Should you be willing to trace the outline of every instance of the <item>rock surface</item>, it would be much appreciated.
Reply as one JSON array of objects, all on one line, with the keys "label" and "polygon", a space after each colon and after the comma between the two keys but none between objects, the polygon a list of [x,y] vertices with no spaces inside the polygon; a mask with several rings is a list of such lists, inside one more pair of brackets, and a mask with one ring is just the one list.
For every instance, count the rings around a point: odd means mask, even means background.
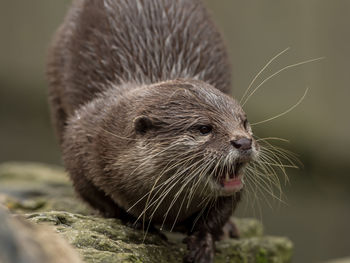
[{"label": "rock surface", "polygon": [[78,254],[63,238],[56,234],[53,230],[46,226],[40,226],[33,224],[26,220],[18,216],[9,215],[5,209],[0,209],[0,263],[68,263],[82,263],[82,261]]},{"label": "rock surface", "polygon": [[[181,242],[182,236],[178,234],[167,233],[169,241],[165,241],[157,235],[151,234],[144,235],[142,231],[135,230],[124,225],[118,220],[101,218],[75,196],[72,186],[62,168],[39,164],[25,163],[5,163],[0,166],[0,202],[13,213],[22,215],[30,222],[41,225],[50,225],[66,240],[71,244],[82,257],[85,262],[103,263],[114,262],[180,262],[186,248]],[[231,239],[217,243],[217,253],[214,262],[261,263],[279,263],[290,262],[293,246],[288,238],[263,236],[263,229],[261,224],[253,219],[234,219],[241,233],[241,240],[235,240]]]}]

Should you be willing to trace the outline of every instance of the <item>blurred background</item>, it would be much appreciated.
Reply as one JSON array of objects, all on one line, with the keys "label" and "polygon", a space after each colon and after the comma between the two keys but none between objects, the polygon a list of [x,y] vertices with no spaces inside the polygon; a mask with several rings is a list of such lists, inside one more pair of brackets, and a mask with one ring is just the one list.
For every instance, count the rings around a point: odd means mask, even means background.
[{"label": "blurred background", "polygon": [[[240,99],[253,78],[274,55],[288,47],[292,48],[271,64],[257,81],[255,87],[271,74],[286,66],[312,58],[325,57],[324,60],[304,65],[282,72],[262,86],[251,98],[244,107],[252,123],[272,117],[286,110],[296,103],[309,87],[309,91],[303,102],[290,113],[270,122],[254,126],[254,133],[260,137],[280,137],[290,140],[283,147],[296,153],[303,164],[300,169],[287,171],[291,182],[283,186],[284,190],[283,203],[267,197],[268,203],[260,196],[255,204],[248,202],[241,205],[238,214],[242,216],[256,216],[264,222],[267,234],[288,236],[295,244],[294,262],[322,262],[330,259],[350,256],[350,161],[349,157],[350,137],[349,105],[350,93],[350,0],[300,0],[286,1],[264,0],[241,1],[225,0],[218,1],[206,0],[207,5],[225,37],[233,66],[234,83],[231,94]],[[48,45],[55,30],[60,24],[71,0],[11,0],[0,0],[0,162],[15,160],[61,164],[60,153],[50,123],[47,101],[47,84],[45,80],[45,58]]]}]

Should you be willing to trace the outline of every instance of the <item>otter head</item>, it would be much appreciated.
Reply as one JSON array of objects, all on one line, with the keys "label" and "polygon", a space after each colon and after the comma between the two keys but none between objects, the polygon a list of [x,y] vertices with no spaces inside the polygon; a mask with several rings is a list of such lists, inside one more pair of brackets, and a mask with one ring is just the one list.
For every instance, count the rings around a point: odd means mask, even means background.
[{"label": "otter head", "polygon": [[243,185],[244,170],[248,162],[257,158],[259,147],[253,136],[252,131],[245,113],[239,103],[234,99],[216,89],[212,86],[200,81],[186,80],[177,80],[153,85],[143,89],[142,95],[142,105],[133,119],[133,127],[136,137],[139,142],[138,148],[142,155],[149,160],[145,166],[149,166],[147,170],[152,170],[155,181],[165,184],[177,184],[179,188],[186,189],[191,192],[201,193],[205,195],[212,194],[216,196],[225,195],[231,195],[242,189]]}]

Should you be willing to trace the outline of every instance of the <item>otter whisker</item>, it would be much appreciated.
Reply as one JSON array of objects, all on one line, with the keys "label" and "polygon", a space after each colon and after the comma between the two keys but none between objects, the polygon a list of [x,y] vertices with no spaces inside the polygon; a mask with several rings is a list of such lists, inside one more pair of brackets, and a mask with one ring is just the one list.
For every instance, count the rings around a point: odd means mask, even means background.
[{"label": "otter whisker", "polygon": [[[174,166],[176,167],[176,162],[173,166],[168,169],[165,169],[165,168],[167,167],[165,167],[162,172],[161,172],[159,177],[156,179],[155,183],[152,188],[150,192],[149,193],[145,206],[146,211],[147,210],[150,199],[151,196],[156,184],[157,184],[158,181],[166,172],[172,170]],[[144,213],[143,220],[143,227],[145,222],[146,213]],[[179,165],[179,164],[177,165],[178,167]],[[177,155],[176,158],[178,157]],[[152,199],[151,202],[153,199],[152,197]]]},{"label": "otter whisker", "polygon": [[287,140],[282,138],[276,137],[258,138],[260,137],[255,136],[253,137],[257,137],[256,141],[261,142],[267,145],[262,145],[261,144],[263,152],[264,150],[268,151],[274,155],[278,155],[289,162],[291,165],[296,166],[297,166],[294,162],[294,161],[302,165],[297,156],[297,155],[292,152],[282,148],[273,145],[268,141],[271,140],[277,140],[285,142],[290,142]]},{"label": "otter whisker", "polygon": [[[279,191],[280,192],[282,191],[280,182],[274,170],[270,169],[271,168],[267,166],[263,166],[257,167],[255,165],[255,175],[254,179],[262,179],[266,185],[269,189],[270,192],[273,192],[273,186],[275,186]],[[261,170],[263,171],[259,171],[259,167]]]},{"label": "otter whisker", "polygon": [[264,84],[269,80],[280,73],[290,68],[296,67],[301,65],[317,61],[324,59],[326,57],[318,57],[320,58],[311,59],[307,60],[297,63],[289,65],[285,67],[284,67],[268,77],[257,86],[249,95],[245,100],[242,105],[243,108],[244,106],[255,92]]},{"label": "otter whisker", "polygon": [[[209,212],[209,211],[213,206],[216,202],[217,198],[217,195],[214,191],[214,198],[210,196],[207,196],[201,203],[208,199],[207,203],[206,204],[202,209],[194,221],[191,231],[193,230],[196,224],[199,219],[203,214],[206,210],[208,214]],[[207,176],[207,179],[201,192],[200,195],[201,196],[203,192],[206,188],[212,177],[217,171],[218,167],[220,167],[220,162],[214,159],[214,163],[216,161],[217,163],[213,170],[209,176]],[[208,204],[210,203],[210,207],[208,209]],[[211,201],[211,204],[210,202]]]},{"label": "otter whisker", "polygon": [[196,183],[191,186],[194,188],[191,188],[192,193],[195,193],[197,188],[202,182],[206,177],[208,181],[209,179],[210,181],[212,174],[208,175],[206,175],[208,171],[209,171],[212,166],[212,165],[215,161],[216,160],[211,160],[205,164],[205,166],[199,168],[202,168],[202,170],[198,176],[198,180],[194,182]]},{"label": "otter whisker", "polygon": [[[210,169],[212,168],[212,170],[210,174],[209,173],[206,179],[203,187],[200,193],[198,194],[201,196],[202,196],[204,191],[206,190],[208,185],[212,180],[213,177],[214,178],[214,174],[218,173],[217,172],[218,167],[220,167],[220,162],[218,160],[214,159],[213,158],[212,163],[208,169]],[[213,168],[212,166],[216,161],[216,164]],[[214,194],[215,195],[216,195],[215,191]]]},{"label": "otter whisker", "polygon": [[[272,191],[271,185],[274,184],[280,191],[280,184],[278,178],[279,177],[275,178],[275,176],[273,176],[275,173],[275,171],[274,170],[270,170],[270,168],[262,165],[258,166],[255,164],[253,164],[253,167],[255,172],[254,180],[261,177],[264,178],[264,181],[269,184],[269,189]],[[272,176],[271,178],[269,175],[273,175]],[[262,172],[260,170],[261,168]],[[249,168],[248,169],[249,171]]]},{"label": "otter whisker", "polygon": [[264,146],[264,149],[267,149],[273,152],[278,155],[279,155],[283,158],[287,160],[291,163],[294,164],[294,162],[298,163],[299,165],[303,165],[302,164],[299,159],[297,155],[294,153],[290,151],[277,146],[274,146],[268,143],[266,144],[269,146]]},{"label": "otter whisker", "polygon": [[258,198],[258,194],[260,193],[265,200],[269,207],[272,207],[271,204],[267,198],[266,199],[265,192],[266,192],[270,194],[270,190],[261,184],[261,181],[260,183],[258,179],[257,181],[257,177],[252,177],[251,179],[253,180],[255,188],[254,189],[254,194],[255,194],[254,198],[259,204],[260,207],[260,198]]},{"label": "otter whisker", "polygon": [[283,164],[281,160],[281,158],[288,162],[290,165],[294,166],[298,167],[297,166],[295,163],[295,162],[299,162],[298,158],[290,152],[286,151],[281,148],[277,147],[262,147],[261,150],[261,156],[263,156],[265,155],[272,159],[272,157],[275,158],[278,163]]},{"label": "otter whisker", "polygon": [[[196,171],[200,169],[202,167],[198,166],[200,167],[195,167],[195,170],[191,172],[190,170],[190,174],[185,178],[183,178],[183,182],[181,182],[181,186],[177,193],[174,196],[174,198],[169,206],[166,213],[165,212],[164,219],[162,224],[162,228],[165,222],[169,212],[185,188],[189,182],[191,182],[193,178],[195,178],[197,175]],[[196,163],[197,164],[199,163],[203,160],[201,160]],[[181,206],[179,210],[180,211],[182,207],[182,203]],[[186,196],[186,194],[185,193],[184,200]],[[177,220],[177,219],[178,218],[174,219]]]},{"label": "otter whisker", "polygon": [[213,199],[208,196],[207,198],[207,202],[206,203],[202,208],[193,222],[192,226],[191,231],[192,232],[196,224],[203,214],[207,209],[208,212],[209,208],[208,210],[208,205],[211,201],[211,208],[212,206],[212,205],[215,201],[215,199]]},{"label": "otter whisker", "polygon": [[[154,208],[152,213],[150,217],[149,224],[150,224],[155,213],[161,204],[164,200],[165,198],[171,191],[174,187],[181,178],[180,177],[177,181],[177,182],[173,182],[173,186],[170,187],[170,188],[163,191],[157,200],[155,200],[153,204],[151,206],[154,204],[156,204],[158,205]],[[162,230],[163,227],[166,219],[166,216],[163,221],[162,225],[160,229]],[[182,208],[182,204],[181,203],[181,207],[180,210]]]},{"label": "otter whisker", "polygon": [[281,169],[283,173],[285,170],[284,166],[285,166],[282,160],[286,161],[292,166],[298,167],[297,166],[294,162],[293,162],[286,156],[282,155],[277,152],[276,152],[266,148],[262,150],[262,153],[260,157],[258,158],[263,159],[268,161],[266,162],[272,162],[280,164],[280,169]]},{"label": "otter whisker", "polygon": [[[279,179],[274,169],[270,166],[265,164],[258,161],[257,161],[252,164],[252,165],[255,171],[255,175],[257,176],[261,175],[271,183],[272,182],[279,190],[281,193],[281,188]],[[262,154],[260,157],[260,159],[268,158],[268,156],[265,156],[265,158]],[[284,169],[282,166],[281,170],[285,173]],[[260,168],[263,172],[264,173],[259,172]],[[272,178],[269,176],[266,175],[272,175]],[[247,167],[248,169],[249,171],[249,167]],[[258,167],[257,165],[258,163]]]},{"label": "otter whisker", "polygon": [[[145,156],[147,157],[143,158],[147,160],[141,162],[129,175],[130,176],[131,176],[141,167],[145,165],[145,164],[153,159],[159,155],[167,151],[172,148],[173,148],[177,147],[175,145],[171,145],[167,147],[161,151],[160,150],[157,154],[153,155]],[[152,158],[148,157],[151,156],[152,156]]]},{"label": "otter whisker", "polygon": [[[152,221],[154,214],[158,208],[165,198],[175,185],[177,185],[178,181],[182,178],[175,173],[175,176],[172,176],[170,182],[173,185],[168,189],[164,189],[163,191],[157,199],[149,205],[146,205],[143,211],[140,216],[142,215],[143,213],[144,222],[145,224],[145,219],[146,211],[158,202],[158,204],[153,210],[153,212],[149,218],[149,220],[146,232],[145,233],[145,238],[147,234]],[[160,188],[154,196],[156,196],[156,194],[163,188]],[[162,230],[163,224],[162,227],[159,229]],[[138,221],[140,217],[137,219]],[[152,197],[152,199],[151,202],[153,199]]]},{"label": "otter whisker", "polygon": [[[177,183],[172,182],[172,184],[168,189],[164,189],[163,191],[158,198],[154,201],[146,208],[142,212],[137,220],[139,220],[142,215],[151,207],[156,204],[158,205],[154,208],[154,209],[150,217],[150,221],[151,221],[156,211],[165,198],[169,193],[177,184]],[[186,171],[190,169],[198,163],[200,162],[200,160],[187,167],[186,168],[186,169],[178,173],[174,173],[176,174],[169,179],[171,179],[170,182],[176,179],[178,182],[181,178],[180,176],[184,174]],[[155,196],[157,194],[156,192]]]},{"label": "otter whisker", "polygon": [[280,198],[282,197],[277,197],[273,192],[272,188],[268,185],[267,185],[265,180],[263,179],[265,178],[262,178],[258,176],[259,177],[254,177],[258,180],[254,181],[259,185],[260,191],[261,189],[265,190],[265,192],[272,196],[275,199],[282,203],[286,203]]},{"label": "otter whisker", "polygon": [[[255,163],[254,166],[256,170],[256,175],[261,175],[270,182],[268,183],[273,183],[278,189],[281,193],[281,186],[279,178],[277,175],[275,170],[271,167],[262,163]],[[262,174],[259,170],[259,168],[262,169],[263,173]],[[285,172],[283,169],[282,171],[285,173]],[[257,166],[256,164],[257,164],[259,165]],[[269,176],[270,175],[272,176]]]},{"label": "otter whisker", "polygon": [[[277,175],[274,169],[272,168],[270,163],[266,163],[258,161],[253,164],[253,165],[255,177],[252,178],[256,179],[256,183],[260,183],[257,181],[260,180],[265,183],[266,178],[271,184],[271,182],[279,189],[280,195],[281,196],[283,192],[282,191],[278,176]],[[273,193],[273,192],[270,186],[268,186],[268,190],[267,192],[277,199],[281,201],[281,198],[277,198]],[[262,154],[259,158],[264,159],[266,158],[268,159],[271,158],[267,155]],[[286,167],[277,165],[279,166],[278,167],[286,174],[284,168]],[[266,175],[270,175],[269,174],[273,176],[274,180],[271,181],[269,176]],[[262,169],[263,172],[264,170],[264,173],[262,173],[257,170]],[[280,162],[279,158],[277,156],[278,161]],[[259,166],[258,168],[256,165],[257,163]],[[250,170],[249,166],[247,170]]]},{"label": "otter whisker", "polygon": [[[282,193],[282,190],[280,186],[279,180],[275,171],[271,168],[267,167],[264,165],[257,165],[257,162],[252,164],[253,167],[247,167],[247,181],[253,180],[251,182],[255,187],[253,191],[254,195],[254,202],[252,205],[253,208],[255,202],[258,202],[257,207],[259,208],[259,212],[260,216],[262,215],[261,210],[260,202],[261,198],[258,198],[258,194],[260,193],[264,199],[267,204],[271,207],[271,204],[267,198],[265,192],[280,202],[283,202],[282,198],[275,195],[271,183],[277,188],[281,197]],[[262,168],[262,172],[258,171]],[[271,174],[273,177],[271,179]]]},{"label": "otter whisker", "polygon": [[[168,140],[172,140],[175,138],[170,136],[169,137],[157,136],[158,137],[153,139],[151,138],[147,138],[147,141],[151,141],[150,142],[154,141],[158,143],[160,145],[162,145],[162,140],[163,140],[165,145],[169,144],[168,143]],[[119,139],[133,141],[138,141],[141,139],[137,138],[132,138],[119,135],[116,134],[109,131],[105,129],[101,128],[101,130],[109,134],[114,137],[118,138]],[[184,123],[185,119],[177,122],[175,123],[179,124]],[[184,117],[191,118],[189,117],[193,118],[193,116],[189,115],[187,115]],[[175,126],[173,122],[169,127],[174,126]],[[168,116],[163,116],[166,117]]]},{"label": "otter whisker", "polygon": [[[260,157],[258,158],[262,160],[262,161],[257,160],[256,162],[262,165],[262,166],[269,167],[270,172],[275,170],[270,166],[272,165],[267,165],[271,162],[275,163],[277,162],[278,167],[285,175],[285,168],[281,161],[278,157],[273,155],[273,152],[272,154],[276,159],[274,160],[271,156],[271,155],[265,154],[263,151]],[[273,161],[277,160],[276,161],[276,162]],[[263,162],[264,161],[266,162]]]},{"label": "otter whisker", "polygon": [[283,148],[271,145],[269,142],[263,142],[267,145],[261,146],[261,151],[263,155],[265,152],[269,153],[281,163],[279,156],[280,157],[290,163],[288,164],[294,165],[296,166],[295,162],[297,162],[301,164],[297,156],[293,152],[283,149]]},{"label": "otter whisker", "polygon": [[256,191],[254,195],[254,200],[255,200],[253,209],[254,208],[256,207],[258,208],[259,216],[261,219],[262,217],[262,202],[265,202],[271,209],[272,205],[269,199],[266,195],[265,191],[262,190],[257,182],[255,182],[255,186],[254,191]]},{"label": "otter whisker", "polygon": [[248,172],[246,168],[244,177],[245,183],[244,196],[246,201],[243,203],[245,203],[243,211],[243,214],[246,214],[248,210],[249,204],[252,208],[254,207],[253,204],[255,201],[253,197],[252,185],[250,183],[249,174],[248,176],[249,170]]},{"label": "otter whisker", "polygon": [[[139,141],[139,139],[137,138],[132,138],[119,135],[118,135],[107,130],[103,128],[101,128],[101,130],[109,134],[114,137],[115,137],[119,139],[133,141]],[[160,138],[153,139],[151,138],[146,139],[149,141],[154,141],[159,142]],[[163,137],[160,139],[166,140],[173,139],[173,137]]]},{"label": "otter whisker", "polygon": [[251,124],[251,126],[252,126],[268,122],[285,115],[286,114],[287,114],[293,110],[295,108],[304,100],[308,91],[308,89],[307,87],[303,95],[296,104],[295,104],[285,111],[273,117],[257,122]]},{"label": "otter whisker", "polygon": [[[193,229],[198,219],[203,213],[207,207],[210,201],[214,202],[215,200],[216,199],[211,197],[213,196],[208,195],[196,206],[198,207],[202,207],[201,211],[199,212],[197,217],[194,222],[192,226],[192,230]],[[193,191],[195,192],[199,185],[199,183],[197,183],[194,190]],[[192,199],[191,197],[188,202],[188,206],[191,203]],[[208,182],[210,177],[207,178],[209,179],[205,180]],[[202,188],[206,188],[207,182],[204,187]],[[202,177],[200,180],[202,181]],[[199,196],[201,196],[200,194]]]},{"label": "otter whisker", "polygon": [[[154,184],[149,192],[148,192],[143,196],[136,202],[131,206],[130,205],[129,209],[126,211],[129,212],[140,202],[151,193],[152,193],[152,191],[161,186],[164,182],[161,184],[157,186],[155,186],[159,180],[163,175],[165,173],[173,167],[171,167],[168,169],[167,170],[166,167],[164,169],[156,179]],[[167,165],[166,166],[174,160],[180,157],[184,154],[179,154],[181,155],[175,155],[175,157],[169,161]]]},{"label": "otter whisker", "polygon": [[[165,192],[163,191],[159,198],[156,199],[149,207],[145,208],[145,211],[150,208],[154,205],[156,205],[156,206],[153,210],[152,214],[149,217],[148,226],[147,231],[151,223],[155,213],[168,194],[170,193],[173,187],[172,187]],[[175,180],[175,182],[171,182],[175,185],[176,185],[178,180]],[[163,223],[160,228],[160,230],[163,230],[163,225],[164,227]],[[145,216],[145,213],[144,214]]]},{"label": "otter whisker", "polygon": [[[276,181],[278,180],[279,181],[277,174],[274,172],[274,168],[278,168],[283,174],[286,182],[288,182],[288,176],[285,169],[288,168],[298,168],[298,167],[289,157],[289,156],[275,147],[261,147],[260,155],[258,160],[255,161],[266,168],[268,171],[272,173],[276,179]],[[281,158],[289,163],[286,164],[281,160]]]},{"label": "otter whisker", "polygon": [[[166,173],[169,171],[170,171],[176,167],[183,167],[179,165],[186,164],[198,156],[200,155],[198,154],[194,154],[196,155],[191,155],[191,158],[187,159],[182,160],[184,161],[178,162],[167,168],[168,167],[165,167],[158,178],[160,178]],[[190,153],[186,152],[186,154],[181,154],[176,156],[171,160],[178,159],[179,159],[179,157],[188,155]],[[152,193],[153,189],[151,189],[149,196]],[[146,206],[147,208],[148,201],[146,202]],[[172,176],[176,176],[176,172],[175,174]],[[170,162],[167,164],[168,165]]]},{"label": "otter whisker", "polygon": [[258,163],[266,164],[268,165],[277,167],[282,168],[297,168],[299,167],[294,165],[290,165],[275,163],[264,162],[260,162]]},{"label": "otter whisker", "polygon": [[[161,191],[163,187],[175,180],[177,177],[181,175],[181,173],[176,172],[178,171],[184,166],[179,166],[182,164],[186,164],[189,160],[186,159],[180,163],[176,163],[178,164],[174,167],[177,167],[177,171],[169,178],[161,184],[154,188],[156,188],[161,187],[158,190],[154,195],[154,197],[149,201],[152,201],[155,196]],[[172,168],[168,169],[162,174],[165,174],[165,172],[170,171]],[[190,167],[187,167],[186,170],[190,169]],[[186,171],[181,171],[184,172]]]},{"label": "otter whisker", "polygon": [[276,140],[277,140],[289,143],[289,140],[283,138],[275,137],[270,137],[260,138],[256,136],[253,137],[259,138],[255,140],[258,142],[261,141]]},{"label": "otter whisker", "polygon": [[257,195],[258,192],[256,184],[254,179],[252,179],[254,176],[254,172],[250,172],[247,168],[246,173],[247,189],[251,188],[250,195],[246,195],[247,197],[251,196],[252,200],[252,202],[247,202],[246,208],[246,210],[249,203],[254,212],[256,207],[258,209],[260,213],[259,213],[261,216],[261,209],[260,202]]},{"label": "otter whisker", "polygon": [[[176,163],[169,167],[160,174],[164,174],[174,169],[175,168],[177,168],[176,172],[166,181],[171,180],[178,175],[178,171],[187,165],[187,164],[201,155],[200,153],[195,153],[197,154],[191,154],[190,158],[184,159],[181,161]],[[174,159],[179,159],[179,157],[184,156],[185,156],[191,153],[190,151],[185,154],[181,154],[175,157]],[[186,169],[181,171],[183,173],[190,169],[192,167],[187,167]]]},{"label": "otter whisker", "polygon": [[280,56],[290,49],[290,47],[287,48],[280,52],[268,61],[264,67],[258,72],[251,82],[243,95],[240,100],[240,103],[242,103],[242,101],[250,90],[256,80],[267,67],[275,60]]},{"label": "otter whisker", "polygon": [[[187,195],[185,195],[178,210],[178,212],[174,220],[172,227],[170,228],[170,232],[172,232],[175,226],[181,210],[184,202],[185,200],[185,196]],[[164,221],[165,223],[165,220]]]},{"label": "otter whisker", "polygon": [[[169,181],[166,181],[161,184],[157,186],[155,186],[155,185],[164,174],[173,169],[177,166],[181,165],[183,163],[187,162],[186,158],[185,160],[176,163],[172,166],[168,168],[165,167],[161,172],[157,179],[156,180],[155,184],[151,187],[153,188],[143,196],[134,204],[126,211],[129,212],[130,212],[131,209],[140,202],[146,197],[154,190],[160,187]],[[166,166],[174,160],[175,160],[182,157],[183,156],[184,156],[189,153],[187,152],[184,154],[182,153],[178,155],[174,155],[176,156],[170,160]],[[168,180],[171,179],[170,177]]]},{"label": "otter whisker", "polygon": [[213,170],[209,176],[208,176],[203,188],[201,192],[200,191],[200,195],[202,195],[204,190],[205,190],[207,186],[214,174],[217,174],[217,170],[220,166],[220,162],[216,160],[214,160],[218,163],[214,166]]},{"label": "otter whisker", "polygon": [[191,183],[193,184],[189,191],[186,192],[183,197],[183,201],[182,202],[176,218],[171,229],[171,232],[177,220],[180,211],[183,205],[183,203],[187,196],[188,201],[187,208],[187,210],[191,200],[190,194],[192,194],[193,195],[195,190],[192,188],[195,187],[200,183],[202,179],[201,175],[203,172],[203,170],[206,170],[206,167],[209,167],[210,163],[203,167],[202,165],[201,165],[196,168],[185,178],[183,179],[182,186],[179,190],[175,195],[173,200],[168,209],[165,215],[163,222],[163,225],[169,212],[172,207],[177,200],[181,193],[190,182],[194,182],[193,178],[197,178],[196,183],[196,184]]},{"label": "otter whisker", "polygon": [[[186,206],[187,210],[188,209],[190,204],[191,203],[194,196],[194,193],[196,193],[197,189],[202,181],[204,176],[207,176],[207,180],[209,180],[211,177],[211,175],[207,175],[208,172],[210,168],[215,161],[216,160],[212,160],[205,165],[207,166],[204,166],[201,173],[199,174],[198,179],[195,183],[194,185],[193,183],[189,193],[188,198],[187,208]],[[204,185],[203,190],[205,187]]]}]

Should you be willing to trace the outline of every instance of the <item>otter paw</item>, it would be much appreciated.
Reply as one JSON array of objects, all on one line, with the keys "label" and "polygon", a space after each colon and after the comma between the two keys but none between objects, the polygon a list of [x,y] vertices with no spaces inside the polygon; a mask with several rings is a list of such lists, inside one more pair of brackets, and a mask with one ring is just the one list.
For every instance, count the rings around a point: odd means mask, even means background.
[{"label": "otter paw", "polygon": [[197,235],[195,234],[185,239],[186,244],[187,242],[187,247],[189,251],[187,255],[184,257],[183,262],[186,263],[211,263],[213,262],[214,254],[214,243],[212,235],[210,233],[206,233],[204,234],[199,234]]},{"label": "otter paw", "polygon": [[239,231],[237,227],[234,222],[233,222],[230,218],[224,226],[222,230],[223,230],[223,233],[221,237],[220,235],[220,240],[228,239],[229,238],[233,238],[238,239],[240,236]]}]

